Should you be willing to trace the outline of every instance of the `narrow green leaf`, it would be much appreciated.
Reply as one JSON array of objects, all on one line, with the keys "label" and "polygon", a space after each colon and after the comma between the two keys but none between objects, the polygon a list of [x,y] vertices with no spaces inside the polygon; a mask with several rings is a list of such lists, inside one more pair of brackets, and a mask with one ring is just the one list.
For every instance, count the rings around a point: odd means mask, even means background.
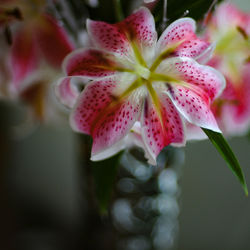
[{"label": "narrow green leaf", "polygon": [[119,22],[123,20],[124,19],[123,12],[121,4],[121,0],[113,0],[114,7],[115,9],[115,13],[117,22]]},{"label": "narrow green leaf", "polygon": [[216,132],[203,128],[202,128],[204,132],[205,132],[209,139],[216,148],[221,155],[227,163],[229,167],[233,173],[238,179],[242,186],[244,190],[246,195],[248,195],[248,191],[244,175],[242,171],[239,163],[232,150],[227,142],[221,133]]},{"label": "narrow green leaf", "polygon": [[[186,16],[191,17],[196,20],[199,20],[203,18],[209,9],[213,2],[213,0],[168,0],[167,5],[167,14],[168,24],[169,24],[179,18],[183,17],[183,15],[187,12]],[[156,21],[157,27],[162,20],[163,10],[163,0],[159,0],[157,4],[153,11],[154,16]],[[223,0],[218,0],[218,3],[222,1]]]},{"label": "narrow green leaf", "polygon": [[116,177],[120,158],[123,152],[121,152],[116,155],[108,159],[96,162],[91,162],[91,167],[92,167],[95,185],[96,196],[100,210],[101,213],[106,213],[108,208],[112,193]]}]

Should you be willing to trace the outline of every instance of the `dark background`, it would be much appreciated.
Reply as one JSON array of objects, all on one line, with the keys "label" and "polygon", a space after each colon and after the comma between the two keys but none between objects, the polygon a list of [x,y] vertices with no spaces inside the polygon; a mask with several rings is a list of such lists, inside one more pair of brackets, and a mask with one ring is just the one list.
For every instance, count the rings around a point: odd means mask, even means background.
[{"label": "dark background", "polygon": [[[86,203],[82,191],[83,186],[82,171],[78,163],[78,135],[73,133],[65,122],[59,125],[41,126],[35,127],[31,133],[17,136],[13,134],[13,125],[17,125],[19,111],[16,107],[1,104],[1,131],[0,212],[0,249],[34,250],[39,249],[53,250],[58,249],[84,249],[81,241],[82,237],[82,228],[84,224]],[[179,237],[177,243],[177,249],[183,250],[188,249],[220,249],[245,250],[250,249],[250,200],[245,195],[239,183],[209,141],[189,143],[185,150],[185,162],[181,172],[180,183],[181,194],[179,200],[180,209],[179,222]],[[250,185],[250,164],[249,160],[250,142],[245,136],[244,138],[235,138],[229,141],[243,168],[248,185]]]},{"label": "dark background", "polygon": [[[72,132],[66,122],[53,125],[33,126],[25,132],[22,128],[22,113],[19,107],[1,102],[0,109],[0,250],[63,250],[84,249],[82,241],[82,228],[86,219],[85,214],[86,202],[82,192],[84,184],[82,177],[82,170],[78,163],[78,149],[79,143],[78,136]],[[244,195],[242,188],[224,162],[208,140],[201,142],[189,143],[185,149],[185,162],[181,172],[180,185],[181,194],[179,200],[180,209],[179,220],[179,237],[177,243],[177,250],[250,250],[250,199]],[[247,184],[250,188],[250,140],[246,137],[229,139],[229,142],[240,162],[246,177]],[[250,10],[249,0],[235,1],[245,10]]]}]

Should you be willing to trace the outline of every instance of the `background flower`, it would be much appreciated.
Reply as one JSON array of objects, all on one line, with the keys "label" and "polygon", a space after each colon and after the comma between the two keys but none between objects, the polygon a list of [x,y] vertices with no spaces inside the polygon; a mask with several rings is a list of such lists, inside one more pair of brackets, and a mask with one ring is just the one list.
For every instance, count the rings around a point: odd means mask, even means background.
[{"label": "background flower", "polygon": [[40,0],[32,2],[20,0],[22,1],[13,0],[1,2],[0,9],[5,15],[1,16],[4,20],[1,25],[8,26],[11,38],[11,44],[5,46],[6,48],[3,63],[8,70],[2,88],[2,95],[10,99],[18,99],[26,103],[30,107],[35,118],[41,121],[51,119],[53,115],[48,115],[49,107],[55,106],[55,102],[48,101],[53,99],[50,94],[50,87],[54,80],[60,76],[60,72],[61,64],[64,58],[75,47],[67,33],[55,18],[51,15],[47,14],[47,6],[45,1]]},{"label": "background flower", "polygon": [[226,88],[220,98],[213,104],[213,110],[220,127],[224,133],[229,135],[242,134],[246,133],[248,131],[250,123],[250,80],[249,76],[250,68],[249,58],[250,54],[249,25],[249,14],[245,13],[238,9],[233,4],[225,3],[218,6],[212,18],[208,24],[206,36],[207,36],[210,42],[216,42],[216,46],[213,58],[209,62],[208,64],[214,67],[224,74],[227,82]]}]

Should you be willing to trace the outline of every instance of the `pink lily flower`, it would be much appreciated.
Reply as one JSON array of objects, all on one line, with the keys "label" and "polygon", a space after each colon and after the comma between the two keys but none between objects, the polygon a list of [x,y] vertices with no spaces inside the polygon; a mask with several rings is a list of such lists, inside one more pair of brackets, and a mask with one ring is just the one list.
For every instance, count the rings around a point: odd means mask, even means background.
[{"label": "pink lily flower", "polygon": [[12,89],[16,92],[20,92],[28,86],[23,86],[24,80],[36,71],[39,67],[40,63],[44,60],[51,66],[54,68],[59,69],[65,56],[72,51],[74,47],[65,31],[53,17],[45,13],[45,2],[41,0],[35,1],[32,3],[24,0],[18,1],[14,0],[12,1],[4,1],[3,8],[12,10],[15,9],[19,11],[22,16],[22,20],[18,23],[13,35],[13,43],[10,50],[10,66],[12,74]]},{"label": "pink lily flower", "polygon": [[[91,135],[93,139],[91,160],[100,160],[108,157],[117,152],[117,148],[139,121],[139,135],[144,148],[151,163],[155,165],[157,156],[166,145],[184,146],[186,140],[185,135],[185,120],[198,126],[220,132],[213,114],[210,109],[210,104],[222,91],[225,85],[225,81],[222,75],[211,67],[199,64],[197,61],[203,62],[210,57],[213,47],[208,43],[199,39],[195,34],[195,22],[189,18],[182,18],[171,24],[163,33],[158,41],[153,17],[148,9],[141,8],[121,22],[116,24],[109,24],[104,22],[88,20],[87,25],[88,33],[95,47],[77,50],[66,57],[63,66],[67,76],[59,81],[56,87],[56,93],[61,102],[73,108],[70,117],[70,124],[75,131]],[[76,77],[90,80],[84,89],[80,94],[73,82]]]},{"label": "pink lily flower", "polygon": [[224,74],[227,82],[227,86],[221,96],[213,104],[212,108],[220,127],[225,134],[230,135],[243,134],[248,131],[250,124],[250,59],[250,41],[249,37],[250,33],[250,15],[238,10],[233,4],[225,3],[219,6],[208,24],[206,37],[207,36],[210,42],[217,42],[213,58],[207,63],[217,69]]},{"label": "pink lily flower", "polygon": [[27,106],[27,110],[31,115],[33,122],[38,122],[56,121],[61,118],[62,110],[59,109],[57,104],[50,94],[51,88],[51,83],[60,76],[61,63],[66,55],[73,50],[74,46],[66,32],[54,18],[46,13],[46,2],[42,0],[31,1],[21,0],[0,0],[0,26],[6,27],[10,27],[13,42],[10,46],[5,41],[5,49],[1,50],[2,60],[0,67],[3,78],[0,77],[0,86],[1,98],[13,99],[18,99]]}]

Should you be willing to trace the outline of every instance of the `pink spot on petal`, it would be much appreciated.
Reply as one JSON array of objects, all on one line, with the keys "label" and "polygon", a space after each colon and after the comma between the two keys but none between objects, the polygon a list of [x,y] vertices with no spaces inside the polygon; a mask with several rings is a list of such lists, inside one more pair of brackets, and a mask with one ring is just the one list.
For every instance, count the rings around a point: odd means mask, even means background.
[{"label": "pink spot on petal", "polygon": [[115,60],[114,56],[96,49],[82,49],[84,50],[79,50],[74,52],[67,57],[65,62],[64,62],[67,75],[72,76],[84,76],[96,78],[97,77],[101,77],[108,76],[114,74],[115,70],[115,66],[118,65],[115,61]]},{"label": "pink spot on petal", "polygon": [[175,44],[181,41],[188,40],[195,35],[195,23],[193,19],[189,18],[181,18],[169,25],[165,31],[164,31],[159,39],[158,43],[158,47],[159,51],[165,50],[168,47],[170,47]]},{"label": "pink spot on petal", "polygon": [[[220,131],[218,127],[215,119],[210,108],[210,101],[207,95],[203,92],[199,92],[188,89],[186,87],[178,86],[178,89],[182,89],[187,94],[184,96],[180,96],[180,93],[176,88],[172,87],[171,91],[169,91],[171,99],[172,99],[174,104],[181,114],[191,123],[200,127],[202,127],[210,129],[216,131]],[[179,98],[180,102],[180,103],[176,101],[177,96]]]},{"label": "pink spot on petal", "polygon": [[183,124],[178,112],[170,99],[164,94],[160,94],[161,106],[161,120],[158,116],[158,113],[154,110],[156,109],[149,98],[145,103],[144,110],[144,114],[142,118],[142,133],[144,133],[144,140],[150,149],[151,152],[155,158],[160,152],[164,147],[172,143],[177,144],[184,144],[184,133]]},{"label": "pink spot on petal", "polygon": [[129,42],[123,29],[120,28],[119,25],[113,24],[109,24],[104,22],[88,20],[87,24],[88,32],[92,40],[93,40],[97,47],[104,49],[109,52],[114,53],[118,56],[128,56],[131,52],[131,50]]}]

